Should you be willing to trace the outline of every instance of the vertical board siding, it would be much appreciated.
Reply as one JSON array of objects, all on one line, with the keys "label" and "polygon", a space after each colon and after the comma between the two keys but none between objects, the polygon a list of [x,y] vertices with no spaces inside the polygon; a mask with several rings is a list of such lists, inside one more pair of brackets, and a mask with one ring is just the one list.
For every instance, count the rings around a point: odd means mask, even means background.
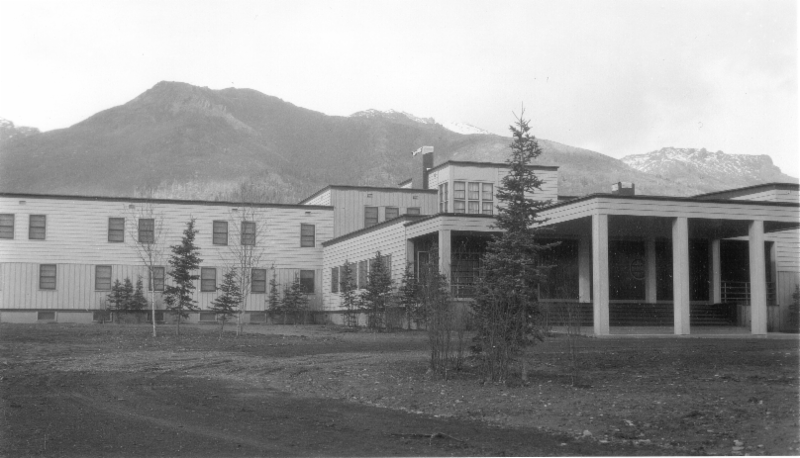
[{"label": "vertical board siding", "polygon": [[[405,226],[401,224],[392,224],[385,227],[326,247],[322,273],[322,291],[324,299],[323,306],[325,310],[336,310],[340,308],[340,297],[338,293],[331,293],[331,268],[341,266],[347,261],[351,263],[374,258],[377,251],[380,251],[382,256],[391,255],[391,275],[395,287],[399,286],[406,264],[406,245]],[[354,268],[354,274],[356,274],[357,268]]]},{"label": "vertical board siding", "polygon": [[[379,222],[385,221],[385,207],[398,207],[400,214],[405,214],[408,207],[419,207],[422,215],[431,215],[437,213],[438,209],[437,195],[429,192],[422,192],[416,193],[372,190],[364,189],[333,189],[331,195],[331,203],[335,209],[334,224],[334,238],[364,228],[365,207],[379,207]],[[367,197],[370,193],[373,197]]]}]

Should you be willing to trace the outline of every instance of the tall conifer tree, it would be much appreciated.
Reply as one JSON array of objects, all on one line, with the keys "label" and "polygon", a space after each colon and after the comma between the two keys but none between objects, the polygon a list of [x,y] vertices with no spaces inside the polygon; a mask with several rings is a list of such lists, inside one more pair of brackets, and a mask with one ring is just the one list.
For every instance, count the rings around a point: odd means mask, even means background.
[{"label": "tall conifer tree", "polygon": [[195,244],[195,237],[198,232],[195,228],[195,221],[193,217],[187,224],[180,244],[171,246],[172,254],[168,262],[171,268],[169,274],[174,284],[166,286],[164,294],[168,310],[177,314],[176,325],[176,331],[179,335],[179,327],[181,319],[188,317],[190,311],[200,310],[193,296],[195,288],[195,283],[199,278],[197,271],[202,261],[199,255],[199,249]]}]

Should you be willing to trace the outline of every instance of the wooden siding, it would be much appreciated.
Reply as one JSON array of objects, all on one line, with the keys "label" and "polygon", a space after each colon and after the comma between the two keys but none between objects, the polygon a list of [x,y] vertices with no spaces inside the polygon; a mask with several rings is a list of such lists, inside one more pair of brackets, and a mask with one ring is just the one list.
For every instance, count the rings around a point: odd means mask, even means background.
[{"label": "wooden siding", "polygon": [[322,275],[322,284],[325,310],[336,310],[340,308],[340,298],[338,293],[331,293],[331,268],[341,266],[347,261],[351,263],[374,258],[376,252],[380,251],[382,255],[391,255],[391,275],[397,287],[404,272],[406,261],[406,228],[402,222],[398,220],[398,224],[392,224],[374,231],[342,241],[326,247]]},{"label": "wooden siding", "polygon": [[771,189],[767,190],[761,191],[745,195],[732,198],[732,200],[741,200],[766,201],[796,203],[800,200],[800,195],[798,191],[778,189]]},{"label": "wooden siding", "polygon": [[[0,268],[0,282],[8,286],[0,290],[0,309],[102,310],[106,308],[106,301],[110,291],[95,291],[95,265],[79,264],[57,264],[57,281],[55,290],[39,290],[39,263],[1,263]],[[112,266],[112,281],[128,278],[135,284],[138,276],[142,276],[146,297],[150,301],[150,293],[148,289],[147,269],[140,265],[122,265],[116,264]],[[274,270],[278,284],[278,290],[282,293],[284,286],[289,285],[300,272],[301,268],[279,268]],[[303,270],[315,270],[315,293],[308,296],[311,308],[318,309],[322,306],[322,270],[318,267]],[[249,293],[245,311],[265,311],[269,289],[268,285],[266,293]],[[195,297],[201,310],[209,310],[212,306],[212,301],[221,293],[217,292],[200,292],[199,280],[196,285]],[[226,268],[217,266],[217,287],[221,284]],[[164,308],[162,293],[156,291],[156,306],[159,310]],[[267,269],[267,283],[272,279],[273,269]],[[170,284],[170,280],[167,276],[165,283]]]},{"label": "wooden siding", "polygon": [[[132,265],[140,263],[135,247],[136,218],[141,215],[142,203],[133,204],[135,208],[129,210],[129,203],[122,201],[99,201],[0,197],[0,213],[15,213],[15,236],[14,240],[0,239],[0,259],[6,262],[65,264],[119,264]],[[259,235],[257,246],[263,249],[262,265],[267,267],[317,269],[322,263],[322,242],[333,237],[333,209],[304,209],[300,207],[269,207],[255,209],[256,219],[264,221],[264,230]],[[186,223],[191,217],[196,218],[197,242],[205,265],[224,265],[231,255],[229,246],[215,246],[212,242],[212,225],[214,220],[229,220],[229,245],[238,244],[238,226],[240,219],[227,206],[155,203],[150,205],[157,218],[163,218],[163,240],[159,245],[165,254],[163,265],[169,252],[168,247],[179,243]],[[45,240],[27,240],[29,214],[47,214],[47,234]],[[108,217],[126,217],[125,243],[108,243]],[[314,224],[316,229],[316,247],[300,249],[300,223]]]},{"label": "wooden siding", "polygon": [[377,190],[337,189],[333,188],[331,194],[331,204],[334,208],[334,237],[336,237],[364,228],[365,207],[379,207],[379,222],[385,221],[385,207],[398,207],[400,214],[405,214],[408,207],[419,207],[422,215],[428,215],[435,214],[438,210],[437,195],[429,192],[411,193],[407,191],[395,192],[389,190],[383,191]]},{"label": "wooden siding", "polygon": [[311,199],[307,201],[303,202],[303,205],[319,205],[330,206],[331,196],[331,189],[329,188],[320,193],[320,194]]}]

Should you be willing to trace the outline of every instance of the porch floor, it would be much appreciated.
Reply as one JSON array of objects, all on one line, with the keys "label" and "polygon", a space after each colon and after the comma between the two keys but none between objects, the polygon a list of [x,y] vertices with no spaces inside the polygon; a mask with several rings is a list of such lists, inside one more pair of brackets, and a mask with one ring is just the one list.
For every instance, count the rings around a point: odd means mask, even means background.
[{"label": "porch floor", "polygon": [[[730,337],[743,338],[752,336],[749,327],[733,326],[699,326],[691,328],[689,336],[675,336],[672,326],[611,326],[610,333],[611,337],[725,337]],[[777,338],[800,339],[800,335],[791,333],[769,332],[766,337],[773,338]],[[593,327],[589,326],[582,326],[579,332],[583,335],[593,337],[595,336]],[[559,326],[555,326],[551,329],[557,333],[566,333],[566,327]],[[597,336],[600,337],[609,337],[609,336]]]}]

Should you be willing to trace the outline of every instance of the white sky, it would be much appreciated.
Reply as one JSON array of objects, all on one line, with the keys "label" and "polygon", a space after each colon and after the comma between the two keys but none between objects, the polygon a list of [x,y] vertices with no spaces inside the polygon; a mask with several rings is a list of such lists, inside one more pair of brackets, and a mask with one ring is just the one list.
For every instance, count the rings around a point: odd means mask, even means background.
[{"label": "white sky", "polygon": [[101,110],[127,102],[161,80],[181,81],[216,89],[230,87],[250,88],[329,115],[347,115],[370,108],[404,111],[439,121],[461,121],[504,135],[523,102],[536,136],[590,149],[615,157],[655,150],[665,146],[700,147],[735,154],[770,154],[783,171],[798,176],[797,7],[794,0],[504,1],[117,1],[0,1],[0,117],[45,130],[67,127]]}]

